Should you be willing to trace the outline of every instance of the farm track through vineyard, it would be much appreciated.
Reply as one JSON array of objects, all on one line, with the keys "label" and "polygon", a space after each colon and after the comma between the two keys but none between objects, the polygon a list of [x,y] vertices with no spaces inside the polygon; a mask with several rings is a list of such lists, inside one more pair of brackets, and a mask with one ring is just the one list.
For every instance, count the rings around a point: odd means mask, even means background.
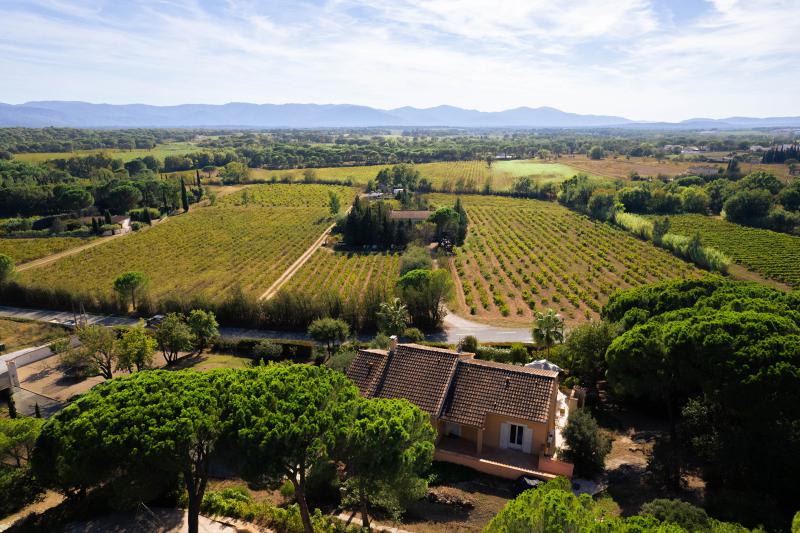
[{"label": "farm track through vineyard", "polygon": [[399,275],[400,254],[393,252],[336,252],[324,247],[316,251],[309,261],[294,275],[286,285],[287,288],[316,295],[326,293],[335,293],[346,299],[361,298],[372,290],[388,294],[392,291]]},{"label": "farm track through vineyard", "polygon": [[[143,271],[150,278],[149,293],[154,300],[166,297],[200,297],[219,300],[229,295],[239,286],[247,293],[259,295],[285,272],[331,224],[330,214],[326,206],[329,190],[336,190],[343,202],[351,200],[357,191],[351,188],[335,188],[319,185],[263,185],[250,188],[254,198],[262,198],[243,207],[224,197],[216,206],[195,208],[190,213],[172,218],[169,224],[160,224],[140,233],[130,235],[58,260],[45,266],[20,273],[19,279],[25,285],[62,289],[74,293],[110,295],[113,281],[120,273],[132,270]],[[266,202],[273,207],[262,207]]]}]

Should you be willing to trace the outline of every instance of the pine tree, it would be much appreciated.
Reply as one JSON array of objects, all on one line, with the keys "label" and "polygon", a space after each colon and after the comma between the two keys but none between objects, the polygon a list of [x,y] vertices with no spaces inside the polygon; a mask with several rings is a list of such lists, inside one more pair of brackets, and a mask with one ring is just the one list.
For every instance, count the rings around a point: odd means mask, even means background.
[{"label": "pine tree", "polygon": [[188,212],[189,208],[189,204],[187,191],[184,178],[181,176],[181,197],[182,205],[184,212]]},{"label": "pine tree", "polygon": [[96,235],[100,233],[99,227],[100,227],[96,218],[92,217],[92,233]]},{"label": "pine tree", "polygon": [[34,414],[35,418],[42,418],[41,412],[40,409],[38,402],[36,402],[35,405]]},{"label": "pine tree", "polygon": [[12,420],[13,419],[17,418],[17,412],[15,402],[13,396],[13,392],[11,392],[9,397],[8,406],[9,416]]}]

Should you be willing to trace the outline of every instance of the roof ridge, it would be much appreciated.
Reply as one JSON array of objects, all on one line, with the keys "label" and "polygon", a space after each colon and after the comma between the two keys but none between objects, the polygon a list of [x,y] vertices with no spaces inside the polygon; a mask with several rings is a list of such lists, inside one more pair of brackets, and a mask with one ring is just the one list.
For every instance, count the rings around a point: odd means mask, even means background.
[{"label": "roof ridge", "polygon": [[528,367],[508,364],[485,360],[470,358],[472,359],[463,359],[459,361],[459,363],[472,365],[499,370],[536,375],[541,377],[554,379],[558,376],[557,372],[553,371]]}]

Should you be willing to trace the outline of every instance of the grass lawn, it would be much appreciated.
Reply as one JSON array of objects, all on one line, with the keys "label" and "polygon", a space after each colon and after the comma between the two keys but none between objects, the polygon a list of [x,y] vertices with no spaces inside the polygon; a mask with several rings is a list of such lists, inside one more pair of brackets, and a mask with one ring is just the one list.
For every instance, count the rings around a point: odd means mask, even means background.
[{"label": "grass lawn", "polygon": [[231,368],[235,369],[248,367],[252,360],[251,358],[228,354],[216,353],[203,353],[202,355],[179,360],[172,368],[176,370],[183,369],[191,369],[201,371],[212,370],[222,368]]},{"label": "grass lawn", "polygon": [[5,348],[0,350],[0,354],[14,351],[23,348],[40,345],[58,338],[66,336],[67,332],[63,327],[47,323],[29,321],[20,319],[0,318],[0,343],[5,344]]}]

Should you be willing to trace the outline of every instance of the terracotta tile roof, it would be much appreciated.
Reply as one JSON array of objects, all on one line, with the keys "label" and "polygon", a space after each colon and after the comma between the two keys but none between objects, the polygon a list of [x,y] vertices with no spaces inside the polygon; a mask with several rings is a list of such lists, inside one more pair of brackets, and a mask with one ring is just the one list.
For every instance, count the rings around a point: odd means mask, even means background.
[{"label": "terracotta tile roof", "polygon": [[369,397],[374,397],[376,388],[383,375],[387,358],[387,352],[384,350],[360,350],[356,358],[353,359],[347,371],[347,375],[356,385],[359,389],[362,395]]},{"label": "terracotta tile roof", "polygon": [[462,354],[449,350],[413,344],[399,344],[392,355],[383,350],[360,350],[346,373],[365,397],[405,398],[429,413],[455,422],[483,428],[486,413],[490,413],[547,423],[557,372],[472,359],[470,354]]},{"label": "terracotta tile roof", "polygon": [[490,413],[545,423],[548,421],[557,372],[528,368],[473,359],[459,362],[441,417],[446,420],[483,428],[486,414]]},{"label": "terracotta tile roof", "polygon": [[413,344],[399,344],[394,353],[384,355],[383,376],[373,385],[372,378],[365,377],[369,363],[373,362],[373,369],[377,369],[376,359],[377,355],[376,351],[360,350],[350,367],[347,374],[358,386],[362,394],[368,397],[395,398],[405,398],[430,414],[438,415],[440,411],[459,357],[457,352]]}]

